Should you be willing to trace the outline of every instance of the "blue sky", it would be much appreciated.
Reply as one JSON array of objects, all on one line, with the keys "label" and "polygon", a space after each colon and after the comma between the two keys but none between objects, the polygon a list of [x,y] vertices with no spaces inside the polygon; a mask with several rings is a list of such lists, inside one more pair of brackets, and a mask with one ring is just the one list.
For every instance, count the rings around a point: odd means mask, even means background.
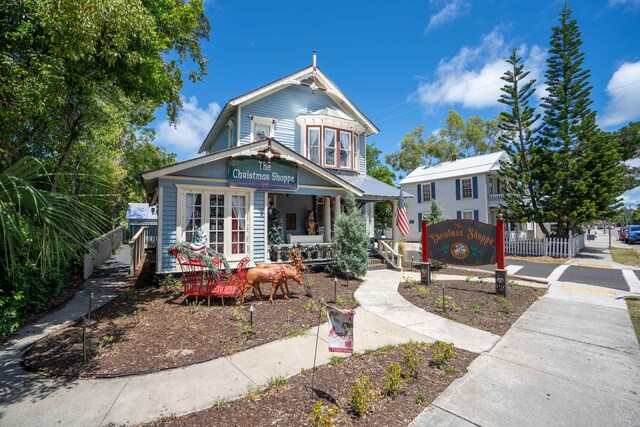
[{"label": "blue sky", "polygon": [[[519,49],[531,74],[542,83],[551,28],[555,26],[564,1],[466,0],[301,2],[285,1],[260,2],[221,0],[207,0],[204,10],[211,23],[210,40],[203,42],[203,50],[209,58],[209,74],[203,83],[186,83],[182,92],[185,102],[180,124],[174,129],[165,121],[161,110],[153,125],[158,132],[156,143],[176,152],[181,160],[193,157],[224,103],[228,100],[311,64],[312,50],[317,49],[318,65],[382,131],[369,139],[386,154],[398,149],[401,138],[416,125],[423,124],[429,132],[441,127],[449,109],[454,109],[464,116],[478,115],[486,119],[496,116],[502,110],[497,101],[502,84],[499,79],[507,67],[504,60],[514,47]],[[585,67],[591,70],[593,108],[598,112],[598,122],[605,130],[615,130],[629,122],[640,120],[640,0],[613,0],[575,1],[569,2],[582,33]],[[624,194],[628,201],[640,199],[640,189]],[[541,95],[544,89],[541,85],[537,91]]]}]

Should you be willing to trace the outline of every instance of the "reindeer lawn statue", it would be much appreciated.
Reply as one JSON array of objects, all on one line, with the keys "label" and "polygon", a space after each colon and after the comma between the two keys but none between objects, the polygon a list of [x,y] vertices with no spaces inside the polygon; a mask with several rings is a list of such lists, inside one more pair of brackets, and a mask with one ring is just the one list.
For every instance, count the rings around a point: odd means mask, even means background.
[{"label": "reindeer lawn statue", "polygon": [[[273,303],[273,297],[279,287],[285,299],[288,299],[288,287],[286,284],[287,279],[292,279],[302,286],[302,279],[300,274],[305,268],[298,253],[290,249],[289,254],[294,265],[284,264],[268,264],[262,263],[247,271],[247,286],[244,293],[250,286],[254,288],[254,295],[257,290],[258,295],[263,299],[263,295],[260,288],[260,283],[271,283],[271,291],[269,301]],[[287,292],[284,291],[283,283],[284,281]]]},{"label": "reindeer lawn statue", "polygon": [[[291,262],[291,264],[277,263],[260,263],[256,264],[256,267],[261,268],[272,268],[280,266],[287,268],[294,268],[299,274],[307,271],[307,267],[303,264],[303,260],[300,254],[300,251],[292,249],[288,249],[287,254]],[[284,280],[277,285],[280,290],[285,298],[290,292],[288,286],[288,281],[286,275]],[[254,292],[255,295],[255,289]]]}]

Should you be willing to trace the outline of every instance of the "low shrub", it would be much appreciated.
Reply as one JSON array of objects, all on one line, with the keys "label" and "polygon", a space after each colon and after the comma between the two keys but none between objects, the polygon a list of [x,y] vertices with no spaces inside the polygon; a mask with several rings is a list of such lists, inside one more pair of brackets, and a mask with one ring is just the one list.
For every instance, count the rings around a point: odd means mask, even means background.
[{"label": "low shrub", "polygon": [[365,376],[361,373],[360,373],[357,380],[352,387],[349,396],[349,400],[350,408],[353,414],[359,417],[365,415],[369,408],[375,401],[378,397],[378,392],[373,386],[369,377]]},{"label": "low shrub", "polygon": [[313,427],[334,427],[337,425],[334,419],[340,412],[339,408],[335,406],[331,407],[323,405],[322,401],[317,401],[315,405],[313,406],[310,414],[308,418],[309,421]]},{"label": "low shrub", "polygon": [[401,391],[404,386],[405,382],[402,376],[402,370],[400,365],[396,363],[392,363],[389,368],[386,372],[385,383],[386,381],[386,392],[393,397],[397,397]]},{"label": "low shrub", "polygon": [[433,364],[437,366],[441,366],[446,363],[446,361],[454,357],[455,355],[455,348],[453,343],[447,343],[439,340],[435,342],[433,349]]},{"label": "low shrub", "polygon": [[418,353],[421,347],[421,344],[411,341],[404,346],[405,350],[403,357],[403,363],[405,370],[405,377],[414,379],[418,377],[421,365],[424,363],[424,360]]}]

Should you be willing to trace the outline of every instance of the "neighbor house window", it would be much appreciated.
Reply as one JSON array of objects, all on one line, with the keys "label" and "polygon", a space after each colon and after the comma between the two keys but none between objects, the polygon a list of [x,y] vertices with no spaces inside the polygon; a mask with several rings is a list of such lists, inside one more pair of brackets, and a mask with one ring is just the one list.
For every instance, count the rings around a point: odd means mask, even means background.
[{"label": "neighbor house window", "polygon": [[472,182],[471,178],[461,179],[462,197],[463,198],[472,198],[473,194],[472,189]]},{"label": "neighbor house window", "polygon": [[308,127],[308,146],[309,160],[317,164],[320,164],[320,127]]},{"label": "neighbor house window", "polygon": [[251,141],[253,142],[263,140],[267,138],[274,138],[274,133],[275,119],[255,116],[250,116],[251,122]]},{"label": "neighbor house window", "polygon": [[462,219],[471,220],[475,219],[474,218],[474,216],[473,211],[469,210],[471,211],[462,211]]},{"label": "neighbor house window", "polygon": [[427,202],[431,200],[431,185],[427,184],[422,184],[422,200],[423,202]]},{"label": "neighbor house window", "polygon": [[352,168],[352,148],[351,133],[342,131],[340,133],[340,167],[345,168]]},{"label": "neighbor house window", "polygon": [[324,162],[325,166],[336,166],[336,131],[332,129],[325,129],[324,138],[325,151]]},{"label": "neighbor house window", "polygon": [[230,260],[236,261],[249,254],[250,250],[251,232],[249,221],[250,201],[251,193],[246,191],[201,188],[196,189],[178,186],[178,197],[181,202],[178,208],[179,221],[178,240],[191,242],[196,229],[201,228],[208,241],[209,246],[216,251],[222,253]]}]

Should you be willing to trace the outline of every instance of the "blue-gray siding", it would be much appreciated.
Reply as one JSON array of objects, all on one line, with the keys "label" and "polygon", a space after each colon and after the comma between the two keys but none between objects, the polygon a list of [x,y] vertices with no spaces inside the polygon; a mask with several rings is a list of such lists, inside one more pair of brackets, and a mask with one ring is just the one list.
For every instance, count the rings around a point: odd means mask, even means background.
[{"label": "blue-gray siding", "polygon": [[241,120],[240,145],[250,143],[251,122],[250,115],[277,119],[274,136],[277,141],[297,152],[301,152],[300,143],[301,139],[300,132],[300,127],[295,120],[296,116],[307,114],[329,106],[335,109],[339,109],[336,103],[322,91],[316,91],[314,95],[309,88],[301,86],[290,86],[263,98],[242,107],[241,112]]},{"label": "blue-gray siding", "polygon": [[254,194],[254,204],[252,232],[253,234],[253,255],[251,258],[256,262],[265,261],[265,241],[266,237],[265,203],[265,193],[257,190]]},{"label": "blue-gray siding", "polygon": [[162,236],[161,261],[161,270],[172,270],[176,269],[176,259],[167,253],[168,247],[176,243],[176,230],[177,226],[176,222],[177,212],[177,189],[173,183],[160,180],[159,185],[163,187],[162,203],[159,214],[162,216],[162,230],[159,230]]},{"label": "blue-gray siding", "polygon": [[359,134],[359,143],[358,141],[359,149],[359,171],[362,175],[366,173],[366,151],[365,136],[361,134],[360,136]]}]

